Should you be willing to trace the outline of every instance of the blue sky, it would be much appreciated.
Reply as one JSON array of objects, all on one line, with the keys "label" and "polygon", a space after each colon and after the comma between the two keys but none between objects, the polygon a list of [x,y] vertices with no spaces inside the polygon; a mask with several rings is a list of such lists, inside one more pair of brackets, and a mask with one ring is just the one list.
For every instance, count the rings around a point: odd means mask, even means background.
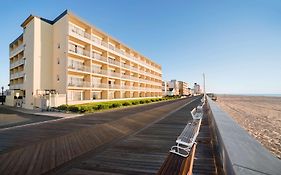
[{"label": "blue sky", "polygon": [[191,84],[195,82],[202,84],[202,72],[206,73],[207,91],[219,93],[270,93],[281,93],[281,1],[275,0],[201,0],[184,0],[180,1],[156,0],[112,0],[88,1],[78,0],[65,1],[50,0],[46,1],[17,1],[15,5],[9,1],[1,1],[0,13],[2,20],[2,25],[0,29],[0,85],[7,87],[9,66],[8,51],[8,44],[22,32],[20,25],[31,13],[52,20],[67,8],[77,15],[151,59],[162,65],[164,80],[174,79],[186,81]]}]

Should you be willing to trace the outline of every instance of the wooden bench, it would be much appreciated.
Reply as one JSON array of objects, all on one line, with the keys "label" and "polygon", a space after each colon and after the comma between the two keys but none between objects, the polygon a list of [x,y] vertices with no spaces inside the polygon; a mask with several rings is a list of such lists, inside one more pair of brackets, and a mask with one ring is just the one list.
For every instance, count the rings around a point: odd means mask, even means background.
[{"label": "wooden bench", "polygon": [[181,156],[184,157],[188,157],[189,155],[189,153],[192,147],[195,143],[195,141],[198,135],[202,119],[198,119],[200,120],[193,120],[193,122],[192,123],[188,123],[176,141],[176,145],[171,147],[170,152]]}]

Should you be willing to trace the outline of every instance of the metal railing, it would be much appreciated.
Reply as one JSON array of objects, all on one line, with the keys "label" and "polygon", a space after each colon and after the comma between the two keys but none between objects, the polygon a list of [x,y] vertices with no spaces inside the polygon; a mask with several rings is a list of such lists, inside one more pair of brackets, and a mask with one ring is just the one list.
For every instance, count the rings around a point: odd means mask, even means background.
[{"label": "metal railing", "polygon": [[69,50],[70,52],[85,56],[89,57],[90,56],[90,52],[86,50],[83,48],[77,46],[76,48],[75,45],[70,43],[69,46]]},{"label": "metal railing", "polygon": [[102,56],[99,54],[93,52],[92,54],[92,58],[96,59],[97,60],[104,61],[102,62],[107,62],[107,58]]},{"label": "metal railing", "polygon": [[17,72],[12,74],[10,74],[10,79],[14,79],[22,77],[24,77],[25,74],[22,70],[21,72]]},{"label": "metal railing", "polygon": [[23,44],[20,45],[16,48],[11,51],[10,52],[9,56],[11,57],[11,56],[20,51],[24,49],[25,45],[26,44],[21,43]]},{"label": "metal railing", "polygon": [[91,82],[83,81],[70,81],[72,82],[68,82],[68,86],[81,87],[90,87],[91,86]]},{"label": "metal railing", "polygon": [[144,65],[150,68],[151,69],[159,69],[149,64],[144,61],[140,60],[140,59],[133,56],[128,53],[125,52],[115,47],[100,39],[84,31],[77,27],[70,24],[70,32],[83,37],[88,39],[92,41],[96,44],[107,48],[110,50],[114,51],[124,56],[125,56],[131,60],[135,61]]},{"label": "metal railing", "polygon": [[90,67],[82,65],[75,64],[77,65],[73,64],[68,64],[68,68],[75,70],[87,72],[90,72]]},{"label": "metal railing", "polygon": [[23,89],[23,84],[21,83],[19,84],[12,84],[10,85],[10,89]]},{"label": "metal railing", "polygon": [[21,59],[14,62],[10,64],[10,69],[17,67],[25,63],[25,61],[22,57]]}]

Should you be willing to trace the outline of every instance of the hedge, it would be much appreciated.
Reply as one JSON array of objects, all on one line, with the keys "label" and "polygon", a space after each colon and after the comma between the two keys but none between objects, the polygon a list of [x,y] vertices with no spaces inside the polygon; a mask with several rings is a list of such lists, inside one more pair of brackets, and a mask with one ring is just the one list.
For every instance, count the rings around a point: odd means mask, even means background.
[{"label": "hedge", "polygon": [[77,112],[81,113],[98,111],[99,110],[104,110],[114,108],[118,108],[124,106],[136,105],[154,102],[169,100],[171,100],[179,98],[178,96],[166,96],[168,97],[158,98],[151,98],[132,100],[122,100],[118,101],[100,102],[96,102],[84,104],[72,105],[61,105],[56,108],[59,110],[68,111],[77,113]]}]

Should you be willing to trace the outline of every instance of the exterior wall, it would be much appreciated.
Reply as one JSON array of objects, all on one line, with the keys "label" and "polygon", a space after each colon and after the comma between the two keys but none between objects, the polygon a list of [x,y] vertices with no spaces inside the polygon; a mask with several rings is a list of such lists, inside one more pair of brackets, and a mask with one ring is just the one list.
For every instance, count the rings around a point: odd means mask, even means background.
[{"label": "exterior wall", "polygon": [[188,88],[188,84],[186,82],[180,81],[179,82],[179,95],[189,95]]},{"label": "exterior wall", "polygon": [[54,89],[56,89],[59,94],[67,94],[67,60],[68,40],[67,42],[68,36],[68,16],[66,15],[54,24],[53,43],[53,77]]},{"label": "exterior wall", "polygon": [[25,76],[23,88],[25,91],[25,101],[23,105],[24,108],[29,108],[29,109],[33,108],[33,91],[34,83],[33,83],[35,78],[34,75],[34,58],[36,53],[34,48],[35,42],[34,32],[35,28],[35,21],[34,18],[24,30],[23,38],[25,46],[24,52],[24,56],[26,59],[26,61],[24,67]]}]

